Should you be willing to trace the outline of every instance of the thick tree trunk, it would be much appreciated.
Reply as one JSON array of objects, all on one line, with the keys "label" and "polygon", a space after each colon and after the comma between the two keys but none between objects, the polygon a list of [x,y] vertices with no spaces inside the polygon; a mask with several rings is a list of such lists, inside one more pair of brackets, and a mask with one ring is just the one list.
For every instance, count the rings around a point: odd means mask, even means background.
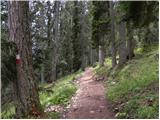
[{"label": "thick tree trunk", "polygon": [[113,8],[113,1],[110,1],[109,3],[110,7],[110,11],[111,23],[111,43],[112,57],[112,67],[114,68],[115,67],[117,63],[116,58],[116,54],[115,41],[115,20],[114,22],[115,17],[115,13],[113,12],[115,12]]},{"label": "thick tree trunk", "polygon": [[126,42],[126,30],[125,23],[123,22],[121,22],[119,26],[119,39],[120,37],[119,46],[119,64],[120,66],[126,63],[127,59],[127,55]]},{"label": "thick tree trunk", "polygon": [[25,1],[10,1],[9,3],[8,1],[8,6],[9,10],[8,14],[9,22],[9,40],[15,42],[17,49],[17,54],[19,54],[20,58],[21,59],[17,61],[17,80],[14,81],[14,85],[16,101],[15,100],[16,106],[16,118],[29,118],[32,116],[38,117],[41,113],[42,110],[40,104],[37,88],[36,82],[34,78],[34,74],[32,62],[32,52],[31,45],[32,45],[30,37],[29,18],[29,2]]},{"label": "thick tree trunk", "polygon": [[99,45],[99,64],[100,66],[104,66],[104,50],[103,46]]}]

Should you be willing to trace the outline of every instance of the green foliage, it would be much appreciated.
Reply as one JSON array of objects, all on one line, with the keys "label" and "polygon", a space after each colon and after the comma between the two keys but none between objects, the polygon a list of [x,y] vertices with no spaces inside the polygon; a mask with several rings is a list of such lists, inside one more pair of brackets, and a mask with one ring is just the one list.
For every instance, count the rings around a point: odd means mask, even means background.
[{"label": "green foliage", "polygon": [[[158,111],[157,107],[158,109],[158,106],[152,106],[154,107],[148,106],[142,106],[138,108],[137,111],[137,118],[145,119],[146,118],[150,119],[157,118],[158,115],[157,111]],[[155,113],[156,113],[157,113],[156,115]]]},{"label": "green foliage", "polygon": [[139,89],[142,89],[146,86],[150,85],[152,83],[156,80],[158,80],[158,76],[156,71],[158,70],[158,63],[153,56],[148,57],[148,56],[143,58],[143,59],[138,60],[134,60],[130,61],[130,63],[121,70],[116,76],[116,78],[118,78],[116,86],[109,87],[108,92],[110,93],[109,96],[112,100],[116,100],[123,96],[124,95],[132,91],[133,92],[137,92],[141,90]]},{"label": "green foliage", "polygon": [[72,44],[73,54],[73,70],[76,71],[80,69],[82,62],[80,58],[81,58],[82,52],[82,47],[81,45],[83,44],[80,44],[80,34],[81,28],[79,14],[80,14],[79,3],[78,1],[74,1],[74,6],[73,17],[73,21],[72,36],[72,42],[73,46]]},{"label": "green foliage", "polygon": [[157,118],[158,116],[158,106],[159,108],[158,101],[158,56],[157,58],[158,52],[156,44],[155,46],[150,46],[150,48],[151,52],[145,52],[140,48],[136,50],[136,54],[139,54],[139,57],[137,56],[132,60],[128,62],[126,66],[123,67],[125,68],[120,69],[114,68],[110,73],[107,67],[103,68],[96,69],[98,75],[102,76],[103,75],[107,76],[108,78],[106,82],[107,88],[107,98],[112,101],[115,106],[119,108],[119,113],[117,113],[117,118],[149,118]]},{"label": "green foliage", "polygon": [[123,11],[124,13],[123,17],[122,15],[122,20],[129,21],[131,20],[134,24],[134,26],[141,27],[143,27],[149,25],[149,23],[156,21],[157,21],[158,11],[158,3],[159,5],[158,1],[124,1],[126,2],[122,1],[121,1],[119,5],[119,9]]},{"label": "green foliage", "polygon": [[[47,85],[41,85],[41,87],[45,87],[45,89],[49,89],[46,91],[41,91],[40,94],[40,98],[41,104],[45,107],[51,105],[59,104],[66,105],[67,105],[71,97],[72,97],[76,90],[76,86],[74,84],[72,80],[79,74],[80,74],[80,71],[78,71],[78,72],[64,77],[59,80],[57,80],[56,84],[51,87],[46,87],[52,85],[50,84],[51,85],[45,84]],[[46,92],[49,91],[51,92]]]},{"label": "green foliage", "polygon": [[0,115],[2,119],[13,119],[15,115],[15,108],[13,102],[9,103],[4,107],[6,108],[2,109],[1,115]]},{"label": "green foliage", "polygon": [[57,112],[50,112],[46,115],[50,118],[47,119],[59,119],[60,118],[60,114]]},{"label": "green foliage", "polygon": [[100,45],[104,45],[104,43],[103,38],[105,34],[106,34],[109,29],[109,24],[110,18],[108,17],[109,11],[109,5],[108,1],[93,1],[92,16],[93,14],[92,27],[92,44],[93,48],[97,48],[99,44]]},{"label": "green foliage", "polygon": [[94,69],[96,75],[97,74],[99,76],[105,76],[109,75],[109,71],[110,71],[112,66],[112,62],[111,57],[107,58],[105,60],[105,65],[106,66],[100,67],[98,63],[97,65]]}]

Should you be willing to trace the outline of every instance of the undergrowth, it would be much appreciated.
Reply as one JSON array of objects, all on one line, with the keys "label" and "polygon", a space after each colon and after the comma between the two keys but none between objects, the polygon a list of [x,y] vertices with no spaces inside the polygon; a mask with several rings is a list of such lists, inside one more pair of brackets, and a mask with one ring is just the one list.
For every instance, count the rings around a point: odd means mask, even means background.
[{"label": "undergrowth", "polygon": [[52,87],[52,84],[42,84],[43,88],[45,88],[45,90],[44,90],[39,93],[40,97],[40,101],[42,105],[42,106],[46,107],[52,104],[56,105],[58,104],[67,105],[69,101],[71,96],[75,93],[76,89],[76,87],[73,82],[73,80],[76,78],[74,77],[80,73],[81,72],[77,72],[77,73],[72,74],[64,77],[59,80],[57,80],[57,81]]},{"label": "undergrowth", "polygon": [[142,118],[140,119],[147,118],[158,118],[158,116],[159,110],[158,112],[159,104],[158,105],[159,97],[159,92],[158,94],[159,88],[159,72],[158,67],[159,69],[158,62],[158,52],[157,47],[154,46],[153,49],[152,48],[150,52],[144,52],[140,49],[137,49],[135,58],[133,58],[133,60],[127,62],[127,63],[123,68],[119,69],[115,68],[116,69],[111,69],[111,64],[110,60],[106,61],[107,66],[99,68],[98,65],[95,69],[95,73],[96,72],[98,76],[106,76],[106,89],[107,93],[106,94],[108,99],[113,102],[114,106],[118,111],[116,115],[117,118]]},{"label": "undergrowth", "polygon": [[[56,83],[49,83],[51,84],[45,83],[39,85],[39,96],[41,104],[44,109],[49,106],[52,105],[56,105],[61,104],[59,105],[64,105],[64,106],[68,104],[70,99],[76,91],[76,87],[73,81],[76,77],[81,75],[81,70],[77,72],[67,76],[63,77],[55,82]],[[14,118],[15,114],[15,108],[13,102],[11,103],[9,103],[6,105],[4,110],[2,110],[1,114],[1,118],[5,119],[9,119]],[[48,112],[47,115],[49,119],[58,119],[59,117],[60,116],[58,112]]]}]

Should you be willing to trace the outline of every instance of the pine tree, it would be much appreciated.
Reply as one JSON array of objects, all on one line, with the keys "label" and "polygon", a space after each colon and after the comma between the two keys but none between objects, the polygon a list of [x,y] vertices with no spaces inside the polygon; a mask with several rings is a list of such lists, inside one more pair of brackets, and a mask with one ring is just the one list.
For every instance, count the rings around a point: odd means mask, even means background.
[{"label": "pine tree", "polygon": [[109,17],[108,19],[109,13],[109,2],[105,1],[101,2],[103,1],[93,1],[93,7],[92,12],[93,16],[92,25],[92,43],[93,47],[99,49],[99,60],[100,66],[103,66],[104,62],[104,53],[105,51],[104,46],[106,42],[105,39],[105,35],[107,34],[109,27]]},{"label": "pine tree", "polygon": [[28,118],[32,116],[37,117],[41,114],[42,109],[40,103],[38,94],[37,87],[34,77],[33,67],[32,60],[32,56],[31,41],[30,37],[29,18],[29,2],[25,1],[15,1],[13,2],[9,2],[8,6],[9,8],[8,16],[9,20],[9,33],[10,37],[9,39],[15,43],[17,49],[17,53],[20,58],[18,56],[17,61],[17,78],[14,82],[15,97],[16,109],[16,117],[19,118],[24,118],[22,117]]},{"label": "pine tree", "polygon": [[81,27],[79,21],[80,21],[79,18],[79,6],[78,2],[79,3],[78,1],[74,1],[74,5],[73,16],[73,21],[72,36],[72,41],[73,57],[73,71],[78,71],[76,70],[80,69],[82,62],[81,57],[82,53],[81,50],[82,50],[80,42],[80,31]]}]

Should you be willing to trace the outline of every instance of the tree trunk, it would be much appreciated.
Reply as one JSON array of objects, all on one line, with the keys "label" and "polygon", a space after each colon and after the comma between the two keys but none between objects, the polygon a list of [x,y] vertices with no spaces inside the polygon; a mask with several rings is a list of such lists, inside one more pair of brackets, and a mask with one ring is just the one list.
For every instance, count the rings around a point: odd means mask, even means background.
[{"label": "tree trunk", "polygon": [[9,33],[9,40],[14,42],[17,48],[17,53],[21,57],[17,59],[17,80],[14,81],[14,85],[16,101],[15,100],[16,110],[16,118],[30,118],[31,116],[38,117],[41,113],[42,110],[40,104],[37,88],[36,81],[35,81],[33,68],[32,61],[32,50],[31,45],[32,45],[30,37],[29,18],[29,2],[25,1],[9,1],[11,2],[8,2],[9,13],[8,11]]},{"label": "tree trunk", "polygon": [[110,7],[110,11],[111,23],[111,44],[112,58],[112,67],[114,68],[115,67],[117,63],[116,58],[116,54],[115,41],[115,20],[114,22],[115,17],[115,13],[113,12],[115,12],[113,8],[113,1],[110,1],[109,3]]},{"label": "tree trunk", "polygon": [[53,81],[55,81],[57,77],[57,66],[58,52],[58,44],[59,40],[58,42],[59,38],[59,29],[60,31],[59,27],[59,23],[60,25],[59,20],[59,14],[60,2],[59,1],[55,1],[55,24],[54,28],[55,26],[54,30],[55,28],[54,39],[54,43],[52,40],[52,57],[51,55],[52,59],[52,63],[51,76],[50,80]]},{"label": "tree trunk", "polygon": [[149,51],[146,49],[150,48],[147,46],[150,46],[150,42],[151,43],[149,39],[150,29],[148,25],[146,28],[145,26],[145,36],[143,40],[143,47],[144,51]]},{"label": "tree trunk", "polygon": [[41,67],[41,82],[44,83],[45,82],[44,77],[44,64],[42,64]]},{"label": "tree trunk", "polygon": [[104,49],[100,44],[99,46],[99,64],[101,67],[104,66]]},{"label": "tree trunk", "polygon": [[126,42],[126,30],[125,23],[123,22],[121,22],[119,26],[119,39],[120,37],[119,46],[119,64],[120,66],[126,63],[127,59],[127,55]]},{"label": "tree trunk", "polygon": [[131,24],[129,23],[127,24],[127,28],[128,32],[127,30],[128,36],[127,46],[128,52],[128,59],[132,59],[133,56],[134,58],[134,51],[135,43],[133,39],[133,29]]},{"label": "tree trunk", "polygon": [[81,28],[79,20],[80,20],[79,18],[80,12],[79,5],[79,1],[74,1],[74,5],[73,12],[74,10],[73,15],[73,21],[72,34],[72,38],[71,36],[72,40],[72,44],[73,56],[73,66],[72,70],[75,72],[81,68],[82,62],[82,47],[80,39],[80,36]]}]

